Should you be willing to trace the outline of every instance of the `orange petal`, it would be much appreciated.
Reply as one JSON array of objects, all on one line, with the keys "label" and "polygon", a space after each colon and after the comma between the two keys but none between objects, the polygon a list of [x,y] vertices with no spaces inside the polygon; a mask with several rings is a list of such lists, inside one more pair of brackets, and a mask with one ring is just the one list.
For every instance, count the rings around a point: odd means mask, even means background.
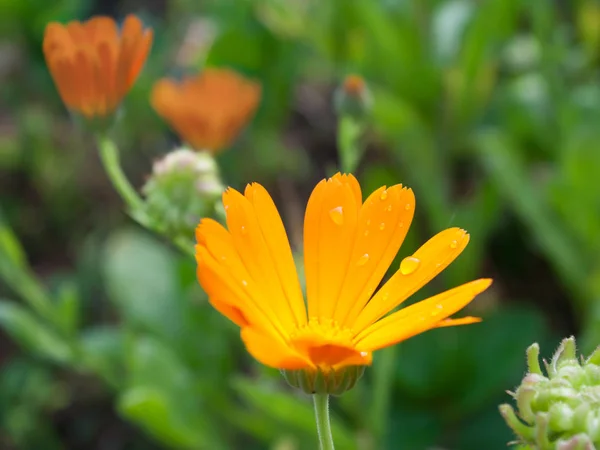
[{"label": "orange petal", "polygon": [[260,332],[251,327],[246,327],[241,330],[241,337],[249,353],[257,360],[263,364],[273,368],[282,369],[295,370],[309,368],[313,368],[312,363],[292,348],[278,340],[274,339],[270,336]]},{"label": "orange petal", "polygon": [[[256,186],[249,188],[247,192],[251,196],[257,192],[256,204],[251,203],[249,199],[233,189],[228,189],[223,195],[223,203],[226,211],[228,228],[233,244],[251,279],[260,298],[261,304],[275,316],[283,329],[290,332],[307,322],[300,288],[293,262],[281,264],[291,258],[291,251],[277,211],[263,188]],[[295,279],[295,283],[288,287],[282,285],[283,281],[291,282]]]},{"label": "orange petal", "polygon": [[198,150],[208,150],[214,153],[229,145],[254,113],[259,103],[261,90],[259,85],[228,69],[207,68],[196,76],[185,78],[178,83],[168,82],[171,87],[167,92],[164,87],[164,80],[158,81],[153,92],[153,105],[157,111],[181,137],[186,142]]},{"label": "orange petal", "polygon": [[90,53],[87,48],[79,48],[76,54],[75,59],[76,69],[78,77],[79,91],[79,98],[77,102],[78,104],[76,108],[78,111],[87,117],[91,117],[94,115],[96,107],[95,103],[96,93],[95,81],[93,69],[93,63],[90,57]]},{"label": "orange petal", "polygon": [[227,266],[218,263],[212,254],[205,247],[197,246],[196,253],[198,281],[209,297],[211,303],[221,313],[238,325],[249,323],[255,328],[267,331],[277,335],[284,339],[283,335],[279,332],[271,317],[262,310],[256,298],[248,288],[252,286],[236,282]]},{"label": "orange petal", "polygon": [[270,283],[280,286],[297,325],[302,325],[306,323],[306,310],[302,291],[298,277],[296,267],[285,229],[282,220],[272,199],[264,187],[256,182],[246,187],[245,195],[253,205],[255,214],[265,243],[268,249],[277,278]]},{"label": "orange petal", "polygon": [[334,317],[342,326],[347,323],[352,324],[370,298],[388,269],[403,241],[410,226],[413,217],[415,206],[415,200],[412,190],[404,188],[399,184],[386,189],[383,187],[372,193],[361,207],[358,220],[358,228],[354,242],[346,244],[352,247],[350,261],[347,267],[342,289],[334,310]]},{"label": "orange petal", "polygon": [[412,295],[446,268],[464,250],[470,238],[466,231],[458,228],[451,228],[438,233],[417,250],[411,257],[418,262],[414,270],[403,273],[400,269],[388,280],[359,314],[355,322],[351,327],[359,332],[389,312]]},{"label": "orange petal", "polygon": [[487,279],[479,279],[450,290],[405,308],[375,323],[356,336],[355,340],[357,349],[365,351],[372,351],[392,345],[437,326],[444,319],[454,314],[472,301],[474,297],[489,287],[493,280]]},{"label": "orange petal", "polygon": [[116,73],[115,90],[120,101],[130,89],[137,78],[144,64],[150,49],[153,35],[152,31],[148,29],[144,30],[143,25],[140,19],[133,15],[128,15],[123,24],[121,34],[119,55],[116,64]]},{"label": "orange petal", "polygon": [[356,351],[351,355],[338,364],[334,366],[334,370],[336,370],[346,366],[368,366],[372,365],[372,352]]},{"label": "orange petal", "polygon": [[229,319],[234,323],[241,328],[245,327],[250,325],[250,323],[240,308],[232,305],[230,302],[218,300],[218,297],[214,296],[210,296],[209,301],[214,308],[220,313]]},{"label": "orange petal", "polygon": [[469,316],[464,317],[456,319],[446,319],[439,322],[439,323],[435,326],[439,328],[443,327],[458,326],[482,322],[481,318]]},{"label": "orange petal", "polygon": [[304,221],[304,255],[309,317],[333,317],[338,297],[341,291],[348,266],[357,261],[351,261],[352,253],[352,244],[356,238],[358,215],[362,202],[359,184],[353,176],[337,174],[331,178],[318,184],[309,198]]},{"label": "orange petal", "polygon": [[[234,246],[231,236],[220,224],[211,219],[203,219],[197,229],[198,244],[196,248],[197,273],[199,282],[210,298],[212,303],[224,302],[234,310],[239,310],[244,317],[244,321],[249,323],[255,328],[276,336],[283,340],[287,340],[289,330],[285,329],[277,316],[264,301],[264,297],[261,289],[254,281],[246,269]],[[240,322],[236,313],[230,316],[224,310],[220,309],[226,316],[236,323]]]}]

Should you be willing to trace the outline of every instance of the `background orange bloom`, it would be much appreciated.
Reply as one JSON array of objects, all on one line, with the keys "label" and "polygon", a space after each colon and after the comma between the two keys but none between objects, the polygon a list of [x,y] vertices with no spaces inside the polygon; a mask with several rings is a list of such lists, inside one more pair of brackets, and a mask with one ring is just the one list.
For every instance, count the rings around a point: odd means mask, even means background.
[{"label": "background orange bloom", "polygon": [[260,101],[261,87],[258,83],[248,80],[231,70],[208,68],[195,77],[189,77],[178,83],[168,79],[159,80],[153,87],[151,101],[153,107],[187,143],[197,150],[207,150],[214,153],[227,147],[253,115]]},{"label": "background orange bloom", "polygon": [[45,29],[43,49],[47,64],[62,99],[69,109],[79,112],[88,118],[107,116],[115,110],[135,81],[143,66],[150,49],[153,35],[152,30],[143,28],[142,22],[136,16],[130,15],[125,19],[120,33],[113,18],[98,16],[85,22],[73,21],[65,25],[55,22],[49,23]]}]

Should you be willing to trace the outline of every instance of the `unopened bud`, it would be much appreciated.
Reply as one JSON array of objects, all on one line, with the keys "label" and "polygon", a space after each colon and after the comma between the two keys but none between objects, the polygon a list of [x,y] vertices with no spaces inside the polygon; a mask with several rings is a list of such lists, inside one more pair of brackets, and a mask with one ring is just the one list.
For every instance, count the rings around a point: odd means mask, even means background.
[{"label": "unopened bud", "polygon": [[367,117],[371,112],[373,104],[373,100],[369,89],[364,79],[357,75],[348,75],[337,89],[334,95],[334,104],[336,112],[340,116],[349,116],[357,120],[361,120]]},{"label": "unopened bud", "polygon": [[357,382],[362,376],[365,370],[365,366],[347,366],[342,368],[325,372],[320,369],[312,370],[307,369],[299,370],[281,370],[282,374],[286,380],[291,386],[299,389],[308,394],[321,394],[340,395],[354,387]]},{"label": "unopened bud", "polygon": [[550,362],[546,367],[547,375],[543,374],[539,365],[539,348],[536,343],[528,349],[527,356],[530,373],[526,375],[514,395],[518,410],[518,417],[511,405],[501,405],[500,411],[505,420],[524,444],[540,450],[592,450],[600,445],[600,367],[594,363],[594,357],[582,362],[577,359],[575,341],[573,337],[563,340]]},{"label": "unopened bud", "polygon": [[220,179],[218,168],[212,156],[206,152],[195,152],[186,148],[180,148],[168,154],[163,158],[155,162],[152,174],[143,188],[146,197],[147,213],[155,223],[157,227],[168,234],[193,236],[194,229],[201,218],[214,215],[216,202],[220,197],[224,188]]}]

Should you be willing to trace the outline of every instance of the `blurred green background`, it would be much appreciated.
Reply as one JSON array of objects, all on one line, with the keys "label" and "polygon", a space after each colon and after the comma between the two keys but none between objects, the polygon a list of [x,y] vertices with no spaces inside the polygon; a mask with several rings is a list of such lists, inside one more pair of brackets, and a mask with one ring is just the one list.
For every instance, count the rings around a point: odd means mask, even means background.
[{"label": "blurred green background", "polygon": [[417,216],[399,257],[408,255],[433,234],[452,225],[466,228],[472,235],[470,246],[448,270],[415,296],[416,300],[480,276],[495,278],[494,286],[474,302],[468,313],[484,316],[483,324],[432,331],[380,353],[357,388],[333,401],[334,434],[339,450],[401,449],[496,450],[514,439],[496,410],[525,373],[524,348],[536,340],[547,358],[561,337],[575,334],[586,353],[600,343],[600,125],[600,3],[595,1],[463,0],[110,0],[0,0],[0,328],[0,449],[251,449],[302,450],[317,447],[310,399],[287,388],[277,372],[259,366],[245,353],[236,329],[210,307],[195,279],[195,263],[129,219],[102,169],[93,140],[75,126],[64,109],[45,66],[41,46],[45,23],[108,14],[118,19],[133,11],[155,30],[155,43],[142,75],[126,99],[116,134],[125,170],[136,187],[142,186],[154,160],[174,148],[178,141],[149,106],[149,89],[159,77],[193,73],[207,65],[231,67],[262,82],[264,95],[258,115],[234,146],[217,157],[225,183],[239,189],[252,180],[267,186],[281,210],[293,245],[298,249],[304,205],[316,181],[336,171],[338,157],[332,93],[349,72],[365,77],[375,101],[365,137],[366,152],[356,173],[366,193],[384,184],[404,183],[416,190]]}]

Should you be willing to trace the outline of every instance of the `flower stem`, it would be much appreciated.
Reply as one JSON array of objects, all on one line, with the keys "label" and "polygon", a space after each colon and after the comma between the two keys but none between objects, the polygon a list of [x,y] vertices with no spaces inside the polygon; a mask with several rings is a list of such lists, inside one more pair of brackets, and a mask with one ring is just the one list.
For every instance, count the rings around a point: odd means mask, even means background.
[{"label": "flower stem", "polygon": [[109,138],[104,135],[100,135],[97,139],[98,146],[100,151],[100,156],[105,169],[112,183],[122,198],[126,203],[131,211],[139,210],[143,206],[143,202],[124,174],[119,161],[119,152],[114,142]]},{"label": "flower stem", "polygon": [[320,450],[334,450],[334,446],[329,415],[329,394],[314,394],[313,397],[317,429],[320,446]]}]

